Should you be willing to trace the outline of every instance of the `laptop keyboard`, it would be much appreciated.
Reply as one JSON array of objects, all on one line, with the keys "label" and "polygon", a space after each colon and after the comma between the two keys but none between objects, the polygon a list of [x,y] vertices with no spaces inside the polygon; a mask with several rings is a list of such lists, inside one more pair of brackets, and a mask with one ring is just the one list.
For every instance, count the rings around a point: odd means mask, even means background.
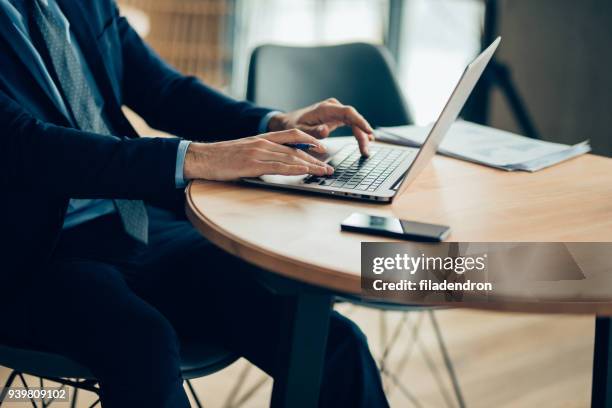
[{"label": "laptop keyboard", "polygon": [[402,163],[406,156],[414,154],[406,150],[383,147],[370,147],[370,156],[366,158],[361,156],[359,149],[355,148],[346,155],[341,151],[338,155],[334,156],[329,163],[335,170],[333,175],[325,177],[310,176],[303,181],[307,184],[317,184],[326,186],[372,192],[377,190],[382,184],[397,168]]}]

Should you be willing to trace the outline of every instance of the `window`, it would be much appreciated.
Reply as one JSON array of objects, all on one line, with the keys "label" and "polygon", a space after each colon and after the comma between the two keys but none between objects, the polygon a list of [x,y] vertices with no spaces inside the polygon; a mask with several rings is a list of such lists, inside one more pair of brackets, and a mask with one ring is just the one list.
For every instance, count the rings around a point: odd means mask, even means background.
[{"label": "window", "polygon": [[269,43],[295,45],[320,45],[359,41],[383,44],[387,14],[388,0],[238,0],[236,10],[236,23],[235,32],[233,90],[237,95],[244,95],[249,57],[253,49],[259,45]]},{"label": "window", "polygon": [[408,101],[414,121],[418,124],[427,124],[436,119],[466,66],[479,52],[482,21],[484,10],[483,1],[477,0],[408,0],[405,5],[403,18],[398,71],[400,83]]},{"label": "window", "polygon": [[396,71],[416,124],[426,124],[435,119],[465,66],[478,53],[484,6],[484,0],[121,0],[121,4],[137,12],[133,19],[135,24],[145,14],[147,40],[164,58],[184,72],[197,75],[212,85],[227,90],[239,98],[245,95],[248,61],[252,50],[259,45],[267,43],[298,45],[319,45],[361,41],[383,44],[387,35],[391,2],[403,5]]}]

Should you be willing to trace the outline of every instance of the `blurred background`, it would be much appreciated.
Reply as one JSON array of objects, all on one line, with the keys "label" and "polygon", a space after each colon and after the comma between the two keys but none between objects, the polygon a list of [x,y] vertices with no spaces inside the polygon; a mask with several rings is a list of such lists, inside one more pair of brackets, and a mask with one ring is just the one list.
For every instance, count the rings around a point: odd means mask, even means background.
[{"label": "blurred background", "polygon": [[479,51],[481,30],[484,7],[480,0],[412,0],[399,2],[391,0],[121,0],[120,4],[124,14],[162,57],[184,72],[199,76],[208,83],[238,97],[245,97],[249,58],[254,48],[263,44],[274,44],[312,46],[361,41],[389,46],[398,65],[397,74],[406,96],[416,123],[425,124],[434,119],[467,62]]},{"label": "blurred background", "polygon": [[[387,46],[396,63],[396,74],[416,124],[426,124],[434,120],[465,66],[480,51],[485,27],[485,8],[497,8],[492,34],[505,37],[497,58],[510,75],[510,89],[517,93],[535,131],[541,139],[573,144],[590,137],[595,154],[612,155],[612,135],[609,110],[612,100],[612,53],[606,51],[612,43],[612,3],[605,0],[541,0],[536,2],[527,0],[316,0],[120,0],[121,10],[159,54],[182,71],[202,78],[205,82],[237,97],[245,97],[249,58],[254,48],[265,43],[310,46],[362,41]],[[494,84],[486,101],[486,115],[473,112],[466,118],[520,133],[526,133],[502,89]]]}]

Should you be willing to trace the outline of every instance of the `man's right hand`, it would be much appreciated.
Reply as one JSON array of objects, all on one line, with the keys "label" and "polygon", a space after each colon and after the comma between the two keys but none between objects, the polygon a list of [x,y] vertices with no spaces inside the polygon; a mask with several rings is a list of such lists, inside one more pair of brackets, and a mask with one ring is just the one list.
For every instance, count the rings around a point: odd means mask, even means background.
[{"label": "man's right hand", "polygon": [[314,145],[313,151],[322,153],[326,150],[319,140],[297,129],[283,131],[264,134],[225,142],[209,143],[191,143],[187,151],[184,168],[184,175],[187,180],[201,179],[225,181],[248,177],[255,177],[263,175],[299,175],[308,174],[323,176],[333,174],[333,168],[302,151],[283,145],[289,143],[306,143]]}]

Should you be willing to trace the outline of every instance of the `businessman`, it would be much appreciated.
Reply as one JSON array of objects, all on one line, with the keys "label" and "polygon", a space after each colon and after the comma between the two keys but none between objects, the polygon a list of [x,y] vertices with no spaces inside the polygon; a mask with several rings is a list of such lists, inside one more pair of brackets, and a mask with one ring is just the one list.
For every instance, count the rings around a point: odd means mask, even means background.
[{"label": "businessman", "polygon": [[[88,367],[100,382],[103,407],[189,407],[182,385],[179,343],[185,339],[219,344],[240,354],[274,377],[283,302],[253,282],[248,265],[220,251],[203,239],[183,217],[183,187],[192,179],[228,180],[265,174],[330,174],[333,169],[303,152],[289,148],[285,143],[309,143],[324,151],[319,141],[340,125],[351,126],[364,155],[373,130],[356,110],[331,99],[294,112],[281,113],[230,99],[191,77],[183,76],[162,62],[120,15],[113,0],[0,0],[0,230],[3,235],[0,273],[1,341],[34,347],[65,355]],[[350,321],[336,313],[331,319],[320,401],[323,407],[387,407],[377,369],[361,331]],[[139,138],[122,113],[121,106],[129,106],[153,126],[173,134],[176,138]]]}]

